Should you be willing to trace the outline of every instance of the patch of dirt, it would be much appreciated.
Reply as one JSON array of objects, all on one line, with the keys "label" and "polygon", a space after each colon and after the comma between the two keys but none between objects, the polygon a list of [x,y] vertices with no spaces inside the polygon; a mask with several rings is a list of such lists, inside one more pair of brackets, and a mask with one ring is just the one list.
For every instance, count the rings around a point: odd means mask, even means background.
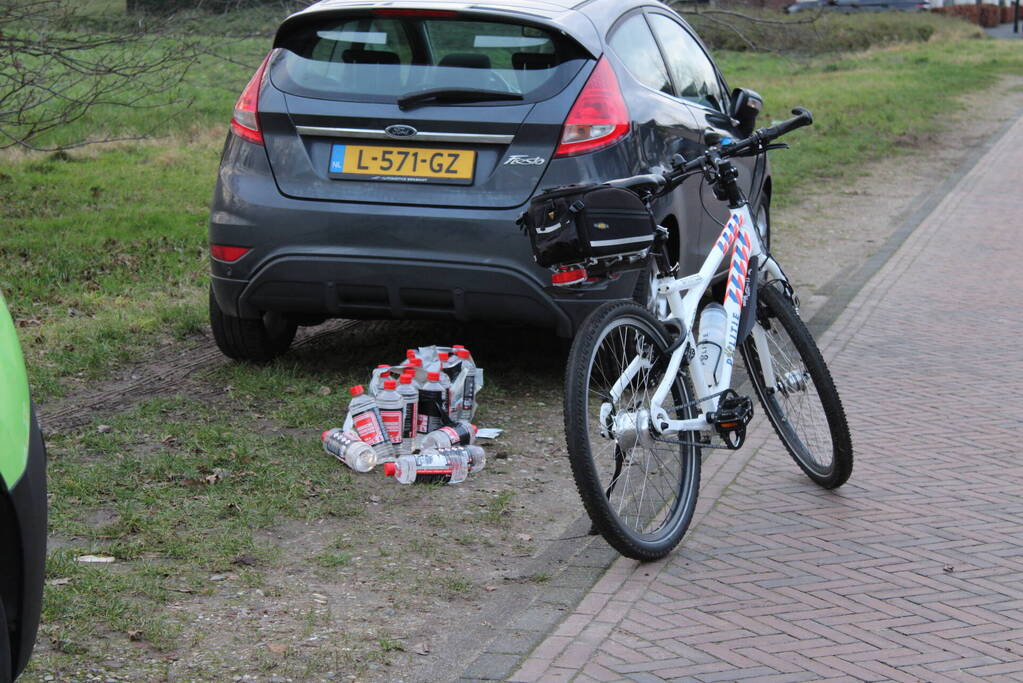
[{"label": "patch of dirt", "polygon": [[[565,458],[561,403],[565,347],[549,334],[520,329],[429,324],[336,322],[307,332],[290,356],[309,372],[356,366],[370,370],[383,348],[453,341],[468,345],[487,374],[478,423],[508,430],[496,442],[484,442],[489,458],[487,468],[457,487],[405,487],[383,480],[366,489],[365,513],[356,516],[281,523],[265,540],[280,549],[279,561],[264,569],[262,584],[250,586],[231,574],[214,582],[210,596],[181,595],[166,608],[186,626],[180,648],[166,655],[124,653],[124,644],[108,643],[111,657],[81,658],[81,674],[59,671],[58,680],[85,680],[92,675],[118,680],[318,681],[323,680],[406,681],[434,680],[441,663],[454,680],[487,644],[481,637],[473,650],[450,635],[488,632],[483,615],[515,586],[545,579],[535,572],[536,558],[560,540],[583,512]],[[774,213],[773,249],[804,298],[804,318],[825,302],[831,286],[859,268],[976,147],[1023,110],[1022,78],[1013,78],[991,91],[968,98],[964,111],[950,116],[944,132],[929,139],[914,139],[911,151],[866,166],[857,178],[809,188],[806,201]],[[167,351],[105,385],[84,390],[39,411],[48,430],[82,425],[97,413],[116,412],[141,399],[171,393],[220,391],[204,380],[204,373],[224,362],[210,341]],[[44,663],[51,645],[41,641],[38,654]],[[46,668],[34,667],[32,675],[42,680]]]}]

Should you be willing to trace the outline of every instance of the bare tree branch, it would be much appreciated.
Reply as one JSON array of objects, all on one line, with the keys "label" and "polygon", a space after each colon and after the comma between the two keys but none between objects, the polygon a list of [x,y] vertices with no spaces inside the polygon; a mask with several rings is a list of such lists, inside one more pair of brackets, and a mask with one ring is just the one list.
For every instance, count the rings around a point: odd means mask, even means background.
[{"label": "bare tree branch", "polygon": [[[150,108],[182,103],[174,93],[199,55],[198,39],[179,35],[171,39],[152,20],[140,20],[131,29],[116,33],[81,29],[84,21],[72,0],[21,0],[17,2],[0,1],[0,149],[17,146],[33,149],[58,149],[90,143],[84,140],[50,146],[34,144],[43,134],[78,121],[95,106]],[[115,138],[107,137],[101,141],[140,137],[134,134]]]}]

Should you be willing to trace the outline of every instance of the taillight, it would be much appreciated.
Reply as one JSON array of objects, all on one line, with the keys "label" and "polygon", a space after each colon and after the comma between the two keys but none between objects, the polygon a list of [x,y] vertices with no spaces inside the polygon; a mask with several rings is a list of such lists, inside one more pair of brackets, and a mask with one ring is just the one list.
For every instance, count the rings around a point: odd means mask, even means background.
[{"label": "taillight", "polygon": [[258,99],[263,82],[267,65],[273,53],[272,50],[264,59],[259,67],[248,83],[235,104],[231,125],[231,130],[242,139],[260,145],[264,144],[263,137],[259,121],[258,104]]},{"label": "taillight", "polygon": [[246,254],[251,249],[247,247],[234,246],[215,244],[210,244],[210,250],[211,256],[216,259],[221,261],[230,262],[236,261]]},{"label": "taillight", "polygon": [[594,69],[565,120],[560,143],[555,153],[556,157],[572,156],[608,147],[624,137],[630,129],[629,112],[621,93],[613,69],[608,61],[602,57]]}]

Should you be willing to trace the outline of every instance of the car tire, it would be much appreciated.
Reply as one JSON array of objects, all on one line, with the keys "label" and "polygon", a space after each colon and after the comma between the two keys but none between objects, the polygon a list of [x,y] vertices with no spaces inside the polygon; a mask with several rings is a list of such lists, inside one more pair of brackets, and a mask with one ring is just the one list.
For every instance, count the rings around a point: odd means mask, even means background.
[{"label": "car tire", "polygon": [[13,663],[11,650],[10,635],[8,628],[7,617],[2,598],[0,598],[0,683],[8,683],[13,680]]},{"label": "car tire", "polygon": [[209,296],[209,306],[210,322],[215,342],[223,354],[232,359],[256,363],[266,363],[286,352],[290,346],[296,334],[298,324],[277,313],[265,313],[260,319],[244,319],[226,314],[219,306],[211,286]]}]

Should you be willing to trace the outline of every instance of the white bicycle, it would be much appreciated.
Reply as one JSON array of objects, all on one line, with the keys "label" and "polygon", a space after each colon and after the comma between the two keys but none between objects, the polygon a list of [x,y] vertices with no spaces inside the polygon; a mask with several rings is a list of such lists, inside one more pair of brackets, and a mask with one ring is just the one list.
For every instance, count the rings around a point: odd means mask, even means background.
[{"label": "white bicycle", "polygon": [[[780,266],[769,253],[736,180],[738,173],[729,159],[784,147],[771,141],[813,121],[809,111],[797,107],[795,117],[737,142],[723,139],[693,160],[677,159],[673,171],[610,181],[604,185],[631,190],[646,204],[695,174],[703,177],[721,199],[727,199],[732,213],[699,272],[678,278],[665,249],[667,231],[658,227],[650,251],[657,267],[654,302],[646,308],[632,302],[611,302],[592,312],[578,330],[568,359],[564,411],[568,451],[576,484],[595,529],[622,554],[642,561],[662,558],[680,542],[692,519],[700,483],[701,448],[741,448],[753,410],[753,401],[731,387],[736,349],[741,353],[751,384],[783,445],[809,478],[824,488],[837,488],[850,477],[853,461],[851,437],[839,395],[817,345],[798,314],[798,301]],[[611,275],[614,259],[627,267],[646,253],[589,259],[590,267]],[[719,266],[730,252],[732,258],[723,285],[714,285]],[[565,274],[588,265],[582,262],[556,269],[562,281],[580,278]],[[725,323],[716,334],[710,329],[723,308]],[[723,298],[722,304],[710,301],[713,291]]]}]

